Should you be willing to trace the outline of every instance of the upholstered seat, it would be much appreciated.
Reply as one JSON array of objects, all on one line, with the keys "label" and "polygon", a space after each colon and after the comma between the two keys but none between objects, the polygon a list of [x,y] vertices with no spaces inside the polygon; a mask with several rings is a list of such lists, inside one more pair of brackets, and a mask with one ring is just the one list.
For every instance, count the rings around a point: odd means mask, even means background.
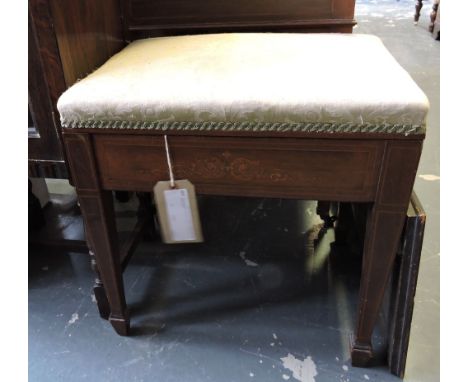
[{"label": "upholstered seat", "polygon": [[155,38],[134,41],[91,74],[68,89],[59,99],[58,106],[64,128],[98,128],[184,130],[229,130],[311,132],[365,132],[419,134],[424,133],[428,102],[426,96],[375,36],[350,34],[308,34],[235,33]]}]

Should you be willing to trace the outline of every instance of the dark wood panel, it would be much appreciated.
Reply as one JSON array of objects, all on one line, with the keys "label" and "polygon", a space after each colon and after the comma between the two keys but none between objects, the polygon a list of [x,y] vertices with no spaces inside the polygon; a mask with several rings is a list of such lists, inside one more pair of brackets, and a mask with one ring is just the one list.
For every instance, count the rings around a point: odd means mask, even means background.
[{"label": "dark wood panel", "polygon": [[223,24],[212,24],[202,27],[191,25],[181,25],[176,28],[157,29],[146,28],[127,31],[126,40],[129,41],[154,37],[203,34],[206,33],[228,33],[251,32],[267,32],[312,33],[351,33],[355,23],[350,23],[345,20],[321,20],[316,22],[300,23],[293,24],[289,23],[264,23],[249,24],[239,23],[235,25],[231,24],[227,26]]},{"label": "dark wood panel", "polygon": [[179,23],[183,21],[203,22],[222,21],[229,22],[236,18],[240,18],[244,20],[280,20],[285,18],[301,20],[308,15],[313,15],[313,18],[332,18],[332,3],[328,0],[294,0],[282,1],[260,0],[239,0],[235,1],[207,0],[176,1],[172,0],[131,0],[130,4],[129,15],[131,21],[135,25],[151,22],[157,24],[162,22],[171,23]]},{"label": "dark wood panel", "polygon": [[[326,194],[330,200],[341,200],[345,198],[362,201],[371,200],[375,190],[384,142],[359,143],[312,140],[256,138],[179,137],[171,135],[169,142],[175,176],[180,179],[190,179],[196,186],[199,193],[232,195],[286,197],[300,197],[312,199],[319,199]],[[109,189],[136,190],[151,190],[157,181],[169,179],[162,136],[142,136],[130,138],[104,135],[95,137],[95,148],[102,187]]]},{"label": "dark wood panel", "polygon": [[33,16],[34,7],[30,7],[28,11],[28,96],[29,94],[28,104],[32,122],[35,130],[34,134],[29,134],[28,145],[28,157],[31,159],[54,160],[62,160],[62,155],[59,144],[59,136],[54,121],[54,111],[44,70],[45,64],[41,57],[37,35],[35,20]]},{"label": "dark wood panel", "polygon": [[35,36],[37,40],[39,51],[43,65],[42,70],[48,86],[50,99],[54,109],[56,125],[60,127],[58,113],[55,107],[59,97],[66,89],[64,76],[63,75],[62,64],[56,38],[54,26],[49,4],[49,0],[29,0],[29,7],[32,18],[34,22]]},{"label": "dark wood panel", "polygon": [[[52,17],[48,0],[29,0],[29,9],[35,33],[35,39],[42,64],[40,68],[42,76],[44,77],[48,91],[48,95],[49,99],[43,98],[39,99],[38,102],[50,102],[52,109],[49,118],[49,129],[56,131],[60,139],[59,129],[60,125],[59,114],[56,108],[56,104],[59,97],[66,89],[60,56],[56,39]],[[61,149],[61,141],[54,144],[57,146],[60,154],[60,160],[63,160],[63,153]],[[42,156],[42,160],[47,159]],[[32,70],[39,70],[37,68]]]},{"label": "dark wood panel", "polygon": [[84,77],[106,61],[111,56],[117,52],[124,46],[122,24],[120,17],[120,9],[119,0],[82,0],[78,1],[68,0],[50,0],[54,23],[63,69],[66,85],[70,86],[80,79]]},{"label": "dark wood panel", "polygon": [[126,34],[126,40],[132,40],[144,37],[190,33],[222,32],[239,31],[312,31],[351,32],[354,24],[354,0],[290,0],[286,1],[268,0],[240,0],[236,1],[202,0],[122,0],[122,4]]},{"label": "dark wood panel", "polygon": [[425,227],[426,215],[415,193],[413,192],[407,214],[405,228],[401,240],[401,244],[395,267],[394,274],[396,280],[392,296],[392,301],[390,323],[389,327],[388,364],[391,372],[401,378],[404,377],[409,341],[416,289]]}]

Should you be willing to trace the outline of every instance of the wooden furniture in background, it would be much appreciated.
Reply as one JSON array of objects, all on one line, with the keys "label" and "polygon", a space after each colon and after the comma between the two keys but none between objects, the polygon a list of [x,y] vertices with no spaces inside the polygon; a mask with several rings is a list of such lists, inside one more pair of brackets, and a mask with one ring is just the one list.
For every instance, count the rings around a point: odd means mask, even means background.
[{"label": "wooden furniture in background", "polygon": [[[28,0],[28,125],[28,177],[68,179],[70,175],[63,151],[59,115],[56,106],[58,98],[68,87],[103,63],[124,46],[122,25],[119,19],[120,11],[119,0],[109,0],[95,1],[91,0],[71,1],[43,0]],[[39,231],[30,233],[30,244],[57,247],[87,252],[83,234],[66,232],[61,229],[64,219],[74,220],[79,210],[68,206],[70,202],[69,198],[55,195],[51,199],[52,204],[45,208],[45,222],[48,226]]]},{"label": "wooden furniture in background", "polygon": [[99,1],[87,0],[75,1],[45,0],[29,0],[28,5],[28,90],[29,94],[28,105],[29,176],[67,179],[69,175],[62,148],[59,115],[56,108],[57,99],[68,87],[91,72],[124,46],[123,32],[120,20],[119,0],[103,0]]},{"label": "wooden furniture in background", "polygon": [[296,31],[319,32],[342,32],[349,33],[356,23],[354,19],[354,0],[290,0],[286,1],[266,0],[243,0],[233,1],[203,0],[181,0],[177,1],[167,0],[123,0],[122,5],[125,39],[129,41],[142,38],[168,35],[244,31]]},{"label": "wooden furniture in background", "polygon": [[67,178],[68,172],[65,163],[60,141],[60,125],[59,116],[55,105],[60,94],[66,89],[64,80],[62,67],[53,27],[53,23],[47,1],[37,0],[29,2],[28,19],[28,126],[29,176],[38,177]]},{"label": "wooden furniture in background", "polygon": [[[430,16],[430,23],[428,28],[431,33],[436,40],[440,40],[440,14],[439,10],[440,4],[440,0],[433,0],[433,4],[432,9]],[[420,13],[423,6],[423,0],[416,0],[415,8],[414,23],[418,24],[420,17]]]},{"label": "wooden furniture in background", "polygon": [[415,9],[414,20],[414,22],[416,25],[419,21],[420,17],[420,13],[423,6],[423,0],[416,0]]},{"label": "wooden furniture in background", "polygon": [[432,34],[433,36],[436,40],[440,40],[440,0],[434,0],[432,11],[430,15],[430,19],[431,21],[429,26],[429,30]]}]

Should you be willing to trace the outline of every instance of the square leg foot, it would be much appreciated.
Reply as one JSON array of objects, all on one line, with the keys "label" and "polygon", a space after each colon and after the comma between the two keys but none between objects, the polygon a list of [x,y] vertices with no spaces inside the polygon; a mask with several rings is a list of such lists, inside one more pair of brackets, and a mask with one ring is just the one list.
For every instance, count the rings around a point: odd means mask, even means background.
[{"label": "square leg foot", "polygon": [[130,333],[130,325],[129,318],[115,317],[111,316],[109,317],[109,321],[117,333],[122,336],[128,336]]},{"label": "square leg foot", "polygon": [[357,367],[368,367],[373,355],[372,348],[372,344],[365,344],[355,341],[354,336],[351,336],[350,340],[351,346],[351,360],[352,366]]},{"label": "square leg foot", "polygon": [[104,289],[103,286],[97,285],[99,286],[95,286],[93,290],[97,305],[99,313],[101,317],[102,318],[106,320],[109,319],[110,313],[110,309],[107,297]]}]

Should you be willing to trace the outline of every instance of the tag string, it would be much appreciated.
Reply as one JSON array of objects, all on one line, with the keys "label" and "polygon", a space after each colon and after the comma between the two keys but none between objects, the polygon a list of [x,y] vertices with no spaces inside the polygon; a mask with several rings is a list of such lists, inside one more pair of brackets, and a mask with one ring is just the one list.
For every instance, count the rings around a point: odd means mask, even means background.
[{"label": "tag string", "polygon": [[171,188],[175,188],[175,185],[173,172],[171,159],[170,155],[168,142],[167,137],[167,135],[164,135],[165,146],[167,162],[169,171],[170,179],[170,186]]}]

